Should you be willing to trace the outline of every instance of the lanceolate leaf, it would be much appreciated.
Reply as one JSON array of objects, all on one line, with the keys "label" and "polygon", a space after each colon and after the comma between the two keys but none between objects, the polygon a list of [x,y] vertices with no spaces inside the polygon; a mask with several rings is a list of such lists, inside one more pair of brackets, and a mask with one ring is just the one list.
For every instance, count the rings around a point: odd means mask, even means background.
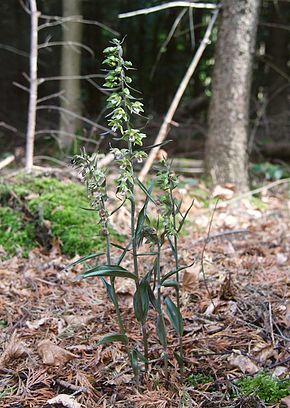
[{"label": "lanceolate leaf", "polygon": [[117,265],[120,265],[127,253],[130,249],[131,245],[131,241],[130,241],[125,248],[120,248],[123,249],[123,252],[119,258],[118,263],[117,261]]},{"label": "lanceolate leaf", "polygon": [[129,354],[131,362],[132,367],[135,375],[138,375],[139,369],[138,358],[137,353],[135,349],[132,349]]},{"label": "lanceolate leaf", "polygon": [[175,258],[176,258],[177,255],[175,246],[174,245],[172,241],[171,237],[168,236],[167,239],[168,237],[168,241],[170,245],[172,252]]},{"label": "lanceolate leaf", "polygon": [[137,350],[135,349],[136,354],[139,360],[146,364],[148,363],[148,361],[144,355]]},{"label": "lanceolate leaf", "polygon": [[136,181],[139,186],[143,192],[144,192],[146,196],[148,196],[151,201],[155,204],[156,204],[155,200],[154,199],[149,192],[145,185],[137,178],[136,177]]},{"label": "lanceolate leaf", "polygon": [[162,286],[167,287],[173,287],[177,289],[179,288],[179,283],[177,281],[172,279],[169,279],[165,281],[162,285]]},{"label": "lanceolate leaf", "polygon": [[67,270],[77,265],[86,261],[100,256],[105,254],[105,252],[100,252],[98,253],[97,253],[85,256],[72,263],[67,266],[66,266],[65,270]]},{"label": "lanceolate leaf", "polygon": [[112,285],[107,282],[102,276],[101,279],[106,289],[108,295],[113,304],[114,304],[114,305],[116,309],[118,305],[117,304],[116,300],[114,296],[114,291],[113,293]]},{"label": "lanceolate leaf", "polygon": [[183,217],[182,215],[182,220],[180,222],[177,232],[178,233],[180,232],[185,222],[190,210],[191,210],[192,207],[194,203],[194,201],[193,199],[191,204],[184,215]]},{"label": "lanceolate leaf", "polygon": [[144,152],[146,150],[149,150],[153,148],[160,147],[161,147],[173,141],[171,140],[167,140],[163,142],[158,144],[146,146],[144,147],[143,148]]},{"label": "lanceolate leaf", "polygon": [[147,289],[149,285],[148,281],[144,278],[143,278],[138,288],[137,288],[133,298],[134,310],[136,319],[140,322],[144,322],[146,318],[149,308],[149,300],[148,289]]},{"label": "lanceolate leaf", "polygon": [[146,195],[146,197],[144,205],[142,209],[140,210],[138,218],[137,223],[135,234],[135,235],[138,245],[140,245],[142,241],[142,232],[145,220],[146,220],[146,216],[147,208],[149,203],[150,195],[151,195],[154,183],[153,181],[152,181],[148,190],[148,195]]},{"label": "lanceolate leaf", "polygon": [[158,314],[156,325],[156,329],[158,337],[163,347],[166,347],[167,345],[166,329],[165,326],[163,318],[159,315]]},{"label": "lanceolate leaf", "polygon": [[126,335],[125,334],[121,334],[114,333],[107,335],[106,335],[100,339],[97,343],[97,346],[99,346],[103,344],[117,342],[121,342],[125,344],[129,343],[128,342],[128,339]]},{"label": "lanceolate leaf", "polygon": [[178,363],[179,367],[184,367],[184,361],[182,357],[181,357],[179,353],[175,352],[174,351],[174,356]]},{"label": "lanceolate leaf", "polygon": [[166,305],[167,309],[167,313],[170,320],[177,334],[181,336],[183,335],[183,331],[184,329],[183,324],[183,320],[180,311],[172,301],[169,296],[167,297],[166,297],[164,301]]},{"label": "lanceolate leaf", "polygon": [[120,266],[116,265],[102,265],[104,266],[99,266],[91,269],[81,274],[81,278],[98,277],[107,277],[105,276],[114,277],[118,277],[129,278],[137,281],[137,277],[135,275],[124,268]]},{"label": "lanceolate leaf", "polygon": [[161,280],[161,285],[163,285],[165,281],[173,275],[177,273],[194,265],[195,262],[192,262],[191,264],[181,267],[176,270],[171,271],[166,274]]}]

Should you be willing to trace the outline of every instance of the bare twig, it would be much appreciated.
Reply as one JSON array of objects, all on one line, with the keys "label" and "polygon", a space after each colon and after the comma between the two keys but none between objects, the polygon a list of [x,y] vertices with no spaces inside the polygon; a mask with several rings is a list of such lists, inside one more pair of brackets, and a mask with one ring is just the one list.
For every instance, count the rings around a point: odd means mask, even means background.
[{"label": "bare twig", "polygon": [[86,80],[94,78],[104,78],[105,76],[106,75],[98,74],[89,74],[85,75],[79,75],[63,76],[59,76],[45,77],[39,78],[38,82],[41,84],[47,81],[69,80],[76,79],[82,79]]},{"label": "bare twig", "polygon": [[118,15],[119,18],[126,18],[133,17],[139,15],[145,15],[163,10],[170,8],[181,7],[199,8],[206,9],[216,10],[219,6],[215,4],[209,3],[201,3],[186,1],[174,1],[172,2],[171,2],[155,6],[130,12],[124,13]]},{"label": "bare twig", "polygon": [[52,42],[48,41],[46,42],[38,45],[38,49],[50,48],[52,46],[67,46],[79,48],[83,49],[89,53],[93,58],[94,56],[94,51],[89,47],[81,43],[76,42],[72,41],[58,41]]},{"label": "bare twig", "polygon": [[210,235],[199,239],[193,242],[193,245],[207,241],[208,242],[212,240],[213,240],[229,236],[238,234],[251,234],[252,232],[246,229],[241,229],[237,230],[228,230],[218,233],[214,234],[210,234]]},{"label": "bare twig", "polygon": [[[42,129],[44,130],[40,130],[35,133],[37,135],[45,134],[49,134],[53,137],[54,137],[57,142],[59,142],[59,139],[55,136],[58,134],[64,134],[74,139],[76,138],[76,136],[75,134],[60,130],[46,129]],[[82,140],[82,141],[94,144],[98,146],[99,145],[99,141],[92,140],[91,138],[88,138],[81,136],[78,135],[77,137],[78,140]]]},{"label": "bare twig", "polygon": [[150,75],[151,80],[153,76],[162,54],[165,50],[167,46],[174,34],[180,22],[187,11],[187,9],[183,9],[176,18],[170,30],[166,39],[163,44],[162,44],[158,53],[157,57],[150,74]]},{"label": "bare twig", "polygon": [[17,129],[14,127],[10,125],[9,125],[6,123],[2,121],[0,123],[0,127],[2,127],[9,130],[13,132],[17,132]]},{"label": "bare twig", "polygon": [[45,23],[40,25],[39,24],[38,30],[44,29],[50,27],[63,24],[67,22],[78,23],[86,24],[90,25],[94,25],[99,27],[110,32],[115,35],[119,37],[120,33],[112,29],[106,25],[97,21],[84,19],[83,20],[82,16],[73,16],[65,17],[55,16],[41,15],[41,17],[40,18],[48,20],[53,20],[55,21]]},{"label": "bare twig", "polygon": [[15,54],[29,58],[30,56],[30,54],[24,51],[18,49],[14,47],[4,44],[0,44],[0,49],[2,49],[11,52]]},{"label": "bare twig", "polygon": [[30,93],[30,89],[21,84],[20,84],[17,82],[13,82],[13,85],[25,91],[26,92]]},{"label": "bare twig", "polygon": [[37,104],[38,104],[45,101],[56,98],[61,97],[63,96],[64,92],[65,91],[60,91],[58,92],[57,92],[53,94],[46,96],[37,100]]},{"label": "bare twig", "polygon": [[[210,36],[215,22],[218,14],[218,10],[219,9],[215,10],[211,19],[208,25],[206,32],[202,41],[196,53],[193,58],[183,79],[180,84],[178,89],[172,101],[169,109],[166,115],[157,137],[154,143],[157,145],[163,142],[167,135],[174,115],[181,99],[196,68],[206,47],[209,43]],[[152,149],[145,164],[140,173],[139,178],[143,182],[152,165],[156,156],[156,155],[160,148],[160,146]]]},{"label": "bare twig", "polygon": [[88,124],[95,127],[96,128],[108,133],[115,135],[116,134],[109,129],[95,122],[73,112],[67,109],[53,105],[42,105],[37,107],[37,110],[47,109],[48,110],[56,110],[64,113],[68,115],[76,118],[79,119]]},{"label": "bare twig", "polygon": [[[229,205],[237,202],[242,200],[243,199],[270,189],[278,185],[284,184],[286,183],[290,183],[290,178],[287,178],[283,179],[277,180],[259,188],[246,192],[235,197],[230,200],[226,201],[222,201],[217,207],[218,208],[222,208],[226,205]],[[209,209],[212,210],[212,208]]]}]

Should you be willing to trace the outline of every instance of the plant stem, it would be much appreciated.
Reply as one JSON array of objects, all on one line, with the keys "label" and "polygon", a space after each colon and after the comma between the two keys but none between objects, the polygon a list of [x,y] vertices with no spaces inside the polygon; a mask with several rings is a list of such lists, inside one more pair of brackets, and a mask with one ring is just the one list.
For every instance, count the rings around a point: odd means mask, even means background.
[{"label": "plant stem", "polygon": [[[156,266],[157,272],[157,300],[159,317],[161,321],[165,332],[166,328],[162,309],[161,300],[161,278],[160,257],[160,242],[158,242],[157,247],[157,262]],[[165,378],[168,383],[169,378],[168,363],[168,354],[167,343],[166,332],[164,338],[162,342],[164,353],[163,359],[164,363],[164,366]]]},{"label": "plant stem", "polygon": [[[176,304],[179,311],[180,313],[180,298],[179,281],[180,281],[179,277],[179,273],[178,271],[179,267],[178,246],[178,241],[176,233],[174,236],[174,254],[176,273],[176,280],[178,284],[176,287]],[[172,210],[172,214],[174,230],[176,231],[176,223],[175,204],[172,189],[170,189],[170,197]],[[180,357],[182,361],[184,361],[183,344],[182,336],[178,333],[179,349]],[[180,364],[180,373],[181,381],[183,381],[184,375],[184,369],[183,364]]]},{"label": "plant stem", "polygon": [[[118,300],[115,290],[115,278],[111,277],[110,278],[110,284],[111,284],[114,301],[115,310],[117,315],[117,319],[119,327],[121,334],[125,334],[125,329],[122,317],[120,311]],[[109,265],[111,264],[110,245],[110,236],[108,230],[108,226],[107,221],[105,225],[106,243],[106,252],[107,264]]]},{"label": "plant stem", "polygon": [[[132,195],[132,196],[130,200],[131,206],[131,228],[132,246],[132,250],[134,266],[134,273],[138,279],[136,281],[136,287],[139,298],[139,301],[141,305],[142,303],[141,293],[139,289],[140,287],[139,274],[138,261],[137,246],[135,230],[135,202],[133,196],[134,198],[134,190],[133,188]],[[143,343],[144,351],[144,355],[147,361],[149,357],[148,336],[145,324],[143,321],[141,324],[141,328]],[[145,366],[145,371],[147,374],[148,368],[148,364],[146,361]]]}]

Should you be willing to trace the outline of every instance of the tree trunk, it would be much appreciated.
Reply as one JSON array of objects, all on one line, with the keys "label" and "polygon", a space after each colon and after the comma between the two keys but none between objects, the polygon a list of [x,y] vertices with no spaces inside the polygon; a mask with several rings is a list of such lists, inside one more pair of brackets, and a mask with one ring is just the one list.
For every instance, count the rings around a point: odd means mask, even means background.
[{"label": "tree trunk", "polygon": [[28,119],[27,131],[26,138],[26,150],[25,167],[27,173],[31,172],[33,166],[35,133],[36,123],[37,94],[38,92],[37,72],[38,64],[38,19],[39,13],[37,7],[36,0],[30,0],[31,25],[30,44],[30,74],[29,78],[30,82],[29,96]]},{"label": "tree trunk", "polygon": [[268,85],[268,101],[267,112],[271,135],[274,140],[281,142],[289,137],[289,81],[290,67],[288,66],[289,54],[289,31],[284,28],[281,29],[281,25],[286,27],[289,20],[290,12],[289,4],[282,2],[271,4],[270,9],[271,13],[270,21],[274,26],[270,27],[268,41],[266,45],[266,57],[269,62],[267,83]]},{"label": "tree trunk", "polygon": [[247,142],[249,119],[249,106],[251,83],[252,63],[257,27],[259,6],[260,0],[241,0],[237,1],[226,0],[222,1],[222,12],[215,54],[215,64],[213,76],[213,93],[209,110],[209,131],[206,146],[206,164],[208,173],[212,178],[214,184],[234,183],[238,191],[245,191],[248,186],[247,161]]},{"label": "tree trunk", "polygon": [[[62,45],[61,66],[61,76],[65,77],[61,81],[60,87],[64,92],[64,97],[61,101],[61,107],[78,115],[81,115],[82,106],[81,101],[81,79],[76,77],[81,75],[81,52],[79,48],[70,46],[69,42],[81,43],[82,39],[82,24],[75,22],[66,22],[63,27],[63,42],[67,44]],[[74,140],[73,134],[75,136],[77,131],[80,127],[80,123],[79,119],[65,113],[61,113],[60,118],[60,145],[63,150],[68,150]],[[63,0],[63,17],[77,16],[81,16],[81,0]]]}]

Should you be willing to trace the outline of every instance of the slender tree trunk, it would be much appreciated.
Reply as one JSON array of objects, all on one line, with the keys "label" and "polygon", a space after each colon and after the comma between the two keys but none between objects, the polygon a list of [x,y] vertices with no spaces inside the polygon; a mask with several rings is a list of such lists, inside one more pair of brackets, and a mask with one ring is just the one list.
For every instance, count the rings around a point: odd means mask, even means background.
[{"label": "slender tree trunk", "polygon": [[212,179],[214,184],[234,183],[238,191],[245,191],[248,186],[247,161],[247,143],[249,119],[249,105],[251,85],[252,65],[258,19],[259,4],[261,0],[222,0],[222,11],[215,54],[215,64],[213,76],[213,93],[209,110],[209,131],[206,146],[206,160],[207,170]]},{"label": "slender tree trunk", "polygon": [[268,86],[268,100],[267,113],[269,120],[271,136],[274,140],[279,141],[287,140],[289,136],[289,114],[290,110],[289,99],[289,86],[290,66],[288,65],[289,57],[289,50],[288,46],[290,42],[289,30],[281,29],[281,25],[287,27],[290,15],[290,5],[283,2],[270,4],[270,22],[276,26],[270,28],[269,33],[270,34],[266,45],[266,57],[269,62],[267,82]]},{"label": "slender tree trunk", "polygon": [[31,24],[30,47],[30,87],[29,100],[28,117],[28,121],[26,139],[26,162],[25,164],[26,172],[31,172],[33,165],[35,132],[36,122],[37,94],[38,89],[37,74],[38,50],[38,17],[39,13],[37,9],[37,5],[36,0],[29,0],[31,16]]},{"label": "slender tree trunk", "polygon": [[[82,39],[82,24],[75,22],[69,22],[64,24],[63,29],[63,42],[67,43],[62,46],[61,67],[61,76],[65,77],[61,81],[60,87],[64,92],[64,97],[61,102],[61,107],[78,115],[81,115],[82,106],[81,101],[81,80],[72,77],[79,76],[81,72],[81,54],[80,49],[73,48],[68,44],[71,42],[81,43]],[[60,117],[60,145],[63,150],[68,150],[74,140],[70,135],[76,133],[80,126],[80,121],[72,116],[62,113]],[[62,0],[63,8],[63,17],[77,16],[81,15],[81,0]]]}]

